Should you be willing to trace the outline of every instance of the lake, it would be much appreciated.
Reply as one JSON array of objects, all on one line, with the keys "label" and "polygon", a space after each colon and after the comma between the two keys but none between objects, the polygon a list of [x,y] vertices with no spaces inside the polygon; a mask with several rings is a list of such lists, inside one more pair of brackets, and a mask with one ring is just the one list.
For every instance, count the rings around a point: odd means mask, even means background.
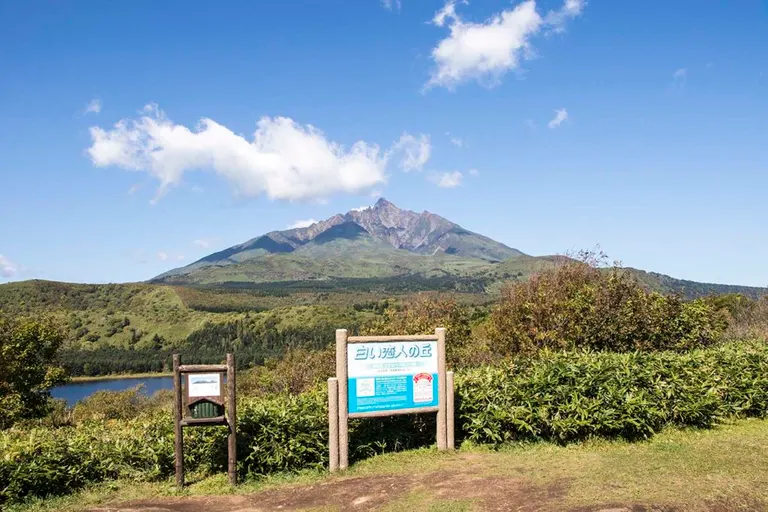
[{"label": "lake", "polygon": [[143,383],[145,393],[151,395],[157,391],[167,389],[173,389],[173,378],[169,376],[160,376],[158,377],[130,377],[78,382],[74,382],[53,388],[50,394],[55,398],[65,399],[70,406],[98,391],[123,391]]}]

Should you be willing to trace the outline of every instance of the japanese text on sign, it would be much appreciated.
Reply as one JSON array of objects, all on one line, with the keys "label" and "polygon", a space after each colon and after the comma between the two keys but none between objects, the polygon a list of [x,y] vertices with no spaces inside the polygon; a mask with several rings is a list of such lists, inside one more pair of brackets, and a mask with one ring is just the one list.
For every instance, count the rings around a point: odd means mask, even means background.
[{"label": "japanese text on sign", "polygon": [[379,359],[408,359],[431,358],[433,351],[433,343],[423,343],[419,344],[413,343],[406,347],[405,342],[398,345],[381,345],[377,347],[371,344],[355,347],[354,360],[361,361]]},{"label": "japanese text on sign", "polygon": [[364,343],[347,345],[348,359],[348,377],[372,377],[378,375],[408,375],[422,372],[431,373],[437,373],[437,343],[433,341],[419,342],[403,341],[405,342],[381,343]]}]

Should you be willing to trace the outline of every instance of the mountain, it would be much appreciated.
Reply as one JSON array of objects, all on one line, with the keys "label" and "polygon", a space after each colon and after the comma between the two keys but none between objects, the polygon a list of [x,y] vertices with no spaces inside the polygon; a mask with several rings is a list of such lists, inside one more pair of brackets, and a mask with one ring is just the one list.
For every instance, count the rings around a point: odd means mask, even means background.
[{"label": "mountain", "polygon": [[468,230],[438,215],[426,211],[419,213],[401,209],[382,197],[374,206],[336,215],[307,227],[271,232],[207,256],[187,266],[172,270],[156,277],[152,281],[182,284],[218,284],[232,282],[260,282],[339,278],[372,278],[419,274],[423,276],[481,272],[496,263],[524,255],[520,251]]},{"label": "mountain", "polygon": [[[419,213],[402,209],[382,198],[374,206],[336,215],[307,227],[271,232],[207,256],[187,266],[172,270],[154,278],[152,283],[250,289],[266,295],[294,292],[359,291],[386,294],[426,290],[490,293],[497,291],[500,284],[511,279],[524,280],[534,273],[554,264],[556,256],[534,257],[466,229],[438,215],[426,211]],[[688,298],[724,293],[739,293],[752,297],[762,296],[767,292],[763,288],[701,283],[676,279],[666,275],[629,268],[637,279],[653,290],[666,293],[679,293]]]}]

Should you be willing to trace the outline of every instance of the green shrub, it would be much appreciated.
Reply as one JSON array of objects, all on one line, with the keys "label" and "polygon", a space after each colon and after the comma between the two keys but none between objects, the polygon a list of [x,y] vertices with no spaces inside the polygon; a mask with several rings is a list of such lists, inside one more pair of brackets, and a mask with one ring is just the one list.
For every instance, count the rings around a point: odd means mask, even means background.
[{"label": "green shrub", "polygon": [[57,429],[7,430],[0,433],[0,503],[7,500],[16,500],[29,495],[44,496],[68,493],[89,483],[118,477],[152,479],[168,475],[173,469],[173,432],[171,421],[134,420],[125,423],[105,422],[84,423],[75,427],[65,427]]},{"label": "green shrub", "polygon": [[0,429],[6,428],[21,420],[43,417],[49,410],[50,389],[66,381],[64,370],[55,364],[56,352],[64,340],[64,336],[58,325],[50,319],[6,318],[0,316],[0,382]]},{"label": "green shrub", "polygon": [[263,475],[278,471],[289,471],[305,468],[319,468],[327,464],[328,452],[327,395],[319,391],[315,391],[298,395],[286,395],[275,398],[246,402],[239,408],[239,438],[238,457],[241,468],[246,474]]},{"label": "green shrub", "polygon": [[401,304],[387,303],[383,316],[379,317],[365,325],[361,329],[361,335],[402,335],[433,334],[436,327],[446,327],[446,356],[449,363],[454,365],[463,363],[469,353],[476,351],[471,335],[471,308],[461,304],[451,294],[425,293],[420,293]]},{"label": "green shrub", "polygon": [[708,298],[711,303],[722,308],[728,312],[729,318],[728,327],[724,336],[726,340],[736,340],[748,338],[754,338],[768,341],[768,295],[756,300],[752,300],[742,296],[731,296]]},{"label": "green shrub", "polygon": [[472,369],[457,376],[458,411],[462,434],[474,442],[495,444],[524,439],[566,442],[595,437],[647,438],[666,426],[708,427],[728,416],[765,416],[768,411],[768,345],[758,343],[729,345],[680,354],[672,352],[593,353],[587,352],[556,353],[544,351],[535,359],[518,359],[491,367]]},{"label": "green shrub", "polygon": [[74,407],[72,413],[73,421],[78,422],[92,420],[125,420],[137,417],[142,413],[165,409],[170,413],[173,401],[172,392],[164,390],[150,397],[145,394],[143,384],[121,391],[99,391],[78,402]]},{"label": "green shrub", "polygon": [[558,349],[584,348],[624,352],[636,350],[686,350],[711,345],[716,342],[726,326],[723,316],[713,305],[703,300],[687,302],[676,296],[667,296],[648,291],[625,269],[615,266],[608,269],[598,267],[594,260],[588,263],[562,257],[558,264],[535,275],[525,282],[511,282],[502,289],[502,296],[489,317],[487,332],[493,352],[503,355],[532,353],[543,348]]},{"label": "green shrub", "polygon": [[321,350],[310,350],[303,348],[291,348],[282,357],[267,359],[264,364],[239,373],[237,378],[238,396],[266,396],[278,394],[299,394],[316,387],[335,374],[335,347]]}]

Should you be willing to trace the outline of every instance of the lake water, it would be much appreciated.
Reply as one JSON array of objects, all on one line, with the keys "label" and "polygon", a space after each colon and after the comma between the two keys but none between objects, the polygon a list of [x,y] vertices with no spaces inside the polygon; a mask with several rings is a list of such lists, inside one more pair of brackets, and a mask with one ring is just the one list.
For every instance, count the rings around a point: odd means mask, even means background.
[{"label": "lake water", "polygon": [[54,398],[58,398],[65,399],[70,406],[98,391],[123,391],[143,383],[145,393],[150,395],[160,390],[173,388],[173,379],[169,376],[161,377],[131,377],[79,382],[74,382],[61,386],[52,389],[51,394]]}]

